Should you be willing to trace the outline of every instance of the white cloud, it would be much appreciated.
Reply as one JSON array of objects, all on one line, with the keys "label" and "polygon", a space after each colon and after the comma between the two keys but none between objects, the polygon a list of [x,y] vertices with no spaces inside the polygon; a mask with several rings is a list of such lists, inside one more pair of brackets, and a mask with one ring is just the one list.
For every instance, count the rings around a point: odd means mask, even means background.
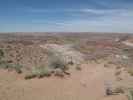
[{"label": "white cloud", "polygon": [[[80,19],[75,20],[75,19],[68,21],[65,22],[61,25],[63,25],[61,31],[86,31],[103,32],[133,32],[133,27],[132,29],[133,23],[133,14],[131,9],[129,10],[113,10],[109,12],[111,13],[105,12],[108,10],[104,11],[104,16],[100,17],[101,18],[97,17],[94,19],[93,20],[83,19],[82,18]],[[101,10],[99,13],[99,10],[91,10],[91,12],[101,14]],[[90,13],[90,10],[87,10],[87,12],[89,11]]]},{"label": "white cloud", "polygon": [[51,13],[62,12],[66,13],[66,12],[70,13],[74,12],[72,13],[86,13],[101,14],[105,14],[118,13],[127,12],[131,10],[132,12],[133,10],[133,9],[92,9],[88,8],[76,9],[43,9],[35,8],[31,8],[25,11],[27,11],[33,13]]}]

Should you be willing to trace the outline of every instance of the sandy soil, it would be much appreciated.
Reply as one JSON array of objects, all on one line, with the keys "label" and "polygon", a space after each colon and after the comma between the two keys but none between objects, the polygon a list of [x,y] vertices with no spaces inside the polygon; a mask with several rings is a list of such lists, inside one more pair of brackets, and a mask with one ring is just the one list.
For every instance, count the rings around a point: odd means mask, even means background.
[{"label": "sandy soil", "polygon": [[65,78],[61,78],[53,76],[48,78],[37,79],[37,78],[29,80],[25,80],[23,77],[23,75],[19,75],[14,72],[9,72],[5,70],[0,70],[0,100],[127,100],[127,97],[123,94],[119,95],[107,96],[105,94],[106,83],[111,82],[115,82],[116,78],[114,75],[115,70],[113,67],[109,68],[105,68],[103,65],[103,63],[101,64],[90,63],[88,64],[83,64],[82,67],[82,71],[72,70],[71,69],[72,73],[70,76],[66,76]]}]

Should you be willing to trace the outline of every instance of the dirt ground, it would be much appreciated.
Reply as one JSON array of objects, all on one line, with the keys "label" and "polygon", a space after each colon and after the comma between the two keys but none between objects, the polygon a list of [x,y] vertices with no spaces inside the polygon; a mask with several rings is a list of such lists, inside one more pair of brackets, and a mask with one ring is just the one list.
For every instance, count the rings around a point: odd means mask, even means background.
[{"label": "dirt ground", "polygon": [[116,69],[112,67],[110,68],[106,68],[103,63],[98,64],[94,63],[91,63],[87,64],[83,64],[81,68],[83,69],[81,71],[77,71],[73,69],[72,72],[71,76],[63,78],[56,77],[54,76],[47,78],[37,79],[37,78],[29,80],[25,80],[23,77],[23,73],[22,75],[18,75],[17,73],[13,72],[9,72],[6,70],[0,70],[0,100],[127,100],[127,96],[124,94],[117,95],[107,96],[105,94],[106,83],[111,82],[110,84],[114,84],[112,83],[115,82],[116,82],[116,78],[114,74],[115,70]]},{"label": "dirt ground", "polygon": [[[74,34],[75,33],[59,34],[44,34],[40,33],[36,34],[35,33],[28,35],[23,35],[21,32],[21,35],[17,34],[12,35],[6,34],[1,34],[0,37],[0,100],[128,100],[126,91],[133,88],[133,71],[133,63],[132,65],[133,57],[133,49],[131,43],[125,44],[125,41],[129,40],[129,37],[133,40],[130,35],[124,34],[90,34],[86,33],[82,34],[78,33]],[[50,73],[51,77],[42,77],[44,78],[35,77],[32,79],[25,79],[26,73],[33,72],[39,73],[40,74],[35,76],[45,75],[50,71],[45,69],[46,67],[50,68],[54,68],[54,72],[58,72],[59,75],[61,70],[62,77],[58,77],[54,75],[53,70]],[[116,88],[120,88],[124,89],[124,93],[118,93],[114,95],[107,95],[107,87]],[[56,55],[60,53],[60,56],[48,56],[52,53]],[[56,63],[52,66],[55,59]],[[78,65],[81,67],[76,69],[76,68]],[[40,67],[45,68],[40,70],[39,69]],[[58,70],[60,64],[60,70]],[[43,69],[43,74],[41,73]],[[16,73],[20,72],[21,74]]]}]

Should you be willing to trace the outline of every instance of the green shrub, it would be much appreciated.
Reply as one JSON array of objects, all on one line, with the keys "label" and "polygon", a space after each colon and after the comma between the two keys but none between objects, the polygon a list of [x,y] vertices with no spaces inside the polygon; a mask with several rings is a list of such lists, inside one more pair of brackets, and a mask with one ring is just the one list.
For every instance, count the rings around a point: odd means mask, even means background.
[{"label": "green shrub", "polygon": [[4,58],[4,52],[1,48],[0,50],[0,60],[3,56]]},{"label": "green shrub", "polygon": [[25,76],[25,79],[29,79],[37,77],[40,78],[47,76],[47,77],[50,76],[51,76],[51,72],[52,72],[49,68],[45,67],[34,67],[31,71],[31,73]]},{"label": "green shrub", "polygon": [[132,77],[133,75],[133,68],[129,68],[128,71],[128,72]]},{"label": "green shrub", "polygon": [[36,77],[37,76],[33,74],[29,74],[25,76],[26,81],[27,79],[31,79]]},{"label": "green shrub", "polygon": [[133,90],[129,90],[128,99],[129,100],[133,100]]},{"label": "green shrub", "polygon": [[61,68],[59,69],[66,70],[67,68],[65,62],[60,59],[56,58],[52,58],[51,62],[50,60],[50,65],[49,66],[54,69]]},{"label": "green shrub", "polygon": [[18,73],[22,73],[22,68],[23,66],[18,64],[14,64],[10,67],[13,69]]},{"label": "green shrub", "polygon": [[0,61],[0,68],[7,69],[8,69],[10,65],[8,63],[4,61]]},{"label": "green shrub", "polygon": [[50,76],[51,75],[51,71],[47,68],[45,67],[41,67],[36,69],[33,71],[33,74],[38,75],[36,76],[40,78],[46,76]]},{"label": "green shrub", "polygon": [[0,68],[12,70],[14,70],[18,73],[22,73],[22,67],[24,66],[17,64],[12,64],[8,63],[5,61],[1,61],[0,64]]},{"label": "green shrub", "polygon": [[63,55],[56,54],[58,55],[54,55],[50,56],[49,61],[49,65],[48,66],[53,69],[57,69],[58,68],[62,70],[63,71],[67,70],[68,68],[67,64],[62,56]]}]

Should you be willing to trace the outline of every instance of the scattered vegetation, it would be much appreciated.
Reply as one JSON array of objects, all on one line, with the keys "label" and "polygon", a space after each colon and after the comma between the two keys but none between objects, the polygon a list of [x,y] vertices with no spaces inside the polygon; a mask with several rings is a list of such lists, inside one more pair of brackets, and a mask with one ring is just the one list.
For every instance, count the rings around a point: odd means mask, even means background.
[{"label": "scattered vegetation", "polygon": [[23,66],[19,64],[14,64],[9,68],[13,69],[18,73],[22,73],[22,68]]},{"label": "scattered vegetation", "polygon": [[11,70],[14,70],[18,73],[22,73],[22,69],[21,71],[22,67],[23,66],[19,64],[15,64],[8,62],[10,61],[6,61],[4,58],[4,54],[5,56],[3,49],[0,49],[0,68]]},{"label": "scattered vegetation", "polygon": [[0,63],[0,68],[11,70],[14,70],[18,73],[22,73],[22,68],[23,66],[19,64],[11,64],[5,61],[4,61]]}]

